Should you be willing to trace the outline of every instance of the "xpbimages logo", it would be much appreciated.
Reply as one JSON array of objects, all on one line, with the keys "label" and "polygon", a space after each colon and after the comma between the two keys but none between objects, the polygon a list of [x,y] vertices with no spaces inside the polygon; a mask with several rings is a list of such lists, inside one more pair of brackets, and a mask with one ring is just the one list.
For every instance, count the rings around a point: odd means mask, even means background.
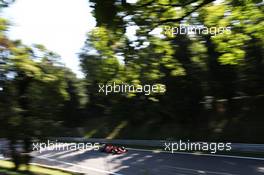
[{"label": "xpbimages logo", "polygon": [[98,143],[66,143],[55,141],[46,140],[48,141],[46,142],[36,142],[32,143],[32,151],[37,151],[40,153],[44,151],[75,151],[80,150],[78,151],[95,150],[99,150],[100,144]]},{"label": "xpbimages logo", "polygon": [[184,142],[180,140],[179,142],[165,142],[164,145],[164,150],[169,152],[174,153],[178,151],[196,151],[209,152],[213,154],[217,153],[219,151],[231,151],[232,147],[231,148],[231,143],[217,143],[209,142],[211,143],[205,142],[188,142],[190,141]]},{"label": "xpbimages logo", "polygon": [[149,84],[143,85],[135,85],[123,83],[119,84],[118,84],[114,82],[111,84],[98,84],[99,89],[98,91],[99,93],[103,93],[106,95],[108,95],[110,93],[144,93],[144,95],[149,95],[152,93],[165,93],[166,91],[166,86],[162,84],[158,84],[148,85]]},{"label": "xpbimages logo", "polygon": [[226,32],[226,33],[231,34],[231,27],[208,27],[201,25],[182,25],[181,23],[181,25],[177,27],[171,26],[164,26],[163,28],[164,34],[170,37],[174,37],[176,35],[207,35],[209,34],[215,36],[218,34],[222,34]]}]

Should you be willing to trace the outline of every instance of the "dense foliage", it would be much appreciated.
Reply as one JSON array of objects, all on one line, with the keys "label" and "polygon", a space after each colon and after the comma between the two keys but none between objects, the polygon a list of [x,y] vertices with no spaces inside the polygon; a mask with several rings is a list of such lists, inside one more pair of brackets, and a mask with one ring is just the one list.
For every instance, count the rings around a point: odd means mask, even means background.
[{"label": "dense foliage", "polygon": [[[263,118],[263,90],[264,86],[263,71],[263,40],[264,36],[263,9],[263,2],[251,0],[245,1],[235,0],[237,1],[191,0],[187,1],[175,0],[140,0],[135,3],[129,3],[125,1],[111,0],[106,2],[98,0],[92,0],[93,13],[97,23],[96,29],[89,33],[86,44],[81,55],[82,67],[86,76],[87,91],[90,101],[87,112],[97,117],[108,116],[113,119],[129,121],[131,123],[118,134],[120,138],[179,138],[199,140],[227,140],[241,142],[261,142],[261,138]],[[107,96],[98,93],[98,83],[111,83],[114,82],[123,82],[135,84],[151,84],[158,83],[166,85],[167,92],[163,94],[153,94],[149,95],[128,93],[124,94],[114,94]],[[169,27],[179,27],[180,25],[199,26],[210,28],[229,28],[231,32],[226,31],[213,35],[209,33],[181,34],[171,36],[166,33],[157,35],[157,31]],[[141,132],[132,133],[128,132],[134,129],[135,123]],[[135,35],[131,38],[128,33],[132,29],[136,29]]]},{"label": "dense foliage", "polygon": [[[14,161],[18,164],[20,159],[14,147],[18,140],[22,140],[25,146],[25,152],[30,152],[30,140],[47,136],[61,136],[68,135],[75,136],[74,128],[68,131],[67,128],[83,127],[82,133],[92,129],[87,135],[91,137],[161,139],[217,140],[239,142],[263,142],[263,138],[264,72],[263,47],[264,37],[264,23],[263,2],[259,0],[227,0],[223,1],[205,0],[139,0],[135,3],[129,3],[125,0],[90,0],[97,26],[87,35],[87,39],[80,54],[81,66],[85,75],[84,79],[77,79],[75,75],[61,63],[58,55],[46,49],[41,45],[26,46],[20,41],[12,41],[7,37],[8,21],[0,17],[0,136],[11,140],[11,147]],[[113,83],[120,84],[124,83],[136,85],[157,84],[166,86],[166,92],[147,95],[143,93],[112,93],[108,95],[99,92],[99,85]],[[167,27],[178,27],[182,25],[193,25],[207,27],[229,27],[232,32],[224,32],[214,35],[209,33],[179,34],[172,36],[160,31]],[[133,37],[127,33],[133,29],[137,30]],[[7,1],[1,1],[1,7],[8,7]]]}]

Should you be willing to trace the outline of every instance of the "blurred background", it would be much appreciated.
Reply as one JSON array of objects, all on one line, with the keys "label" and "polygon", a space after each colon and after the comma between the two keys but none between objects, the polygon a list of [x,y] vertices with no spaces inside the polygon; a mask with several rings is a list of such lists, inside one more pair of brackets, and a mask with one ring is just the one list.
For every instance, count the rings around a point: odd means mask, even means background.
[{"label": "blurred background", "polygon": [[[264,26],[263,0],[140,0],[136,1],[118,0],[90,0],[88,5],[91,10],[86,13],[93,15],[94,25],[86,35],[81,47],[78,51],[78,55],[71,58],[63,58],[55,51],[51,51],[49,45],[37,44],[25,44],[22,40],[12,39],[7,33],[12,26],[12,20],[5,19],[2,14],[0,20],[0,137],[7,138],[13,143],[22,139],[27,146],[32,139],[54,136],[59,137],[69,136],[76,137],[121,139],[167,139],[176,140],[238,142],[245,143],[263,143],[264,127],[264,62],[263,58]],[[98,92],[98,83],[106,84],[112,82],[134,84],[166,84],[166,93],[145,95],[141,93],[114,93],[107,95]],[[164,26],[176,27],[181,24],[188,25],[199,25],[207,27],[231,27],[231,33],[225,32],[217,35],[203,34],[192,34],[169,36],[163,33]],[[80,61],[79,73],[65,66],[64,59]],[[23,3],[23,0],[15,2],[1,0],[1,11],[7,10],[17,3]],[[66,37],[61,39],[62,43],[72,42]],[[76,14],[78,10],[71,10],[69,14]],[[45,32],[37,34],[45,37]],[[69,49],[62,45],[61,50]],[[56,6],[59,15],[60,7]],[[48,7],[54,7],[51,2]],[[29,146],[24,148],[29,151]],[[70,19],[78,21],[82,19]],[[52,32],[51,28],[47,33]]]}]

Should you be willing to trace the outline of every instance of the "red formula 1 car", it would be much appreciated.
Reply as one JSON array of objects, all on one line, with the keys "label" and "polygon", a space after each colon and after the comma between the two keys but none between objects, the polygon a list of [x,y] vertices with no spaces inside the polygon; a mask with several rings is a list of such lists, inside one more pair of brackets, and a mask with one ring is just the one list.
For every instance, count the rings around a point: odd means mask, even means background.
[{"label": "red formula 1 car", "polygon": [[102,144],[101,150],[100,148],[101,152],[116,154],[122,154],[127,152],[129,150],[125,149],[125,147],[116,146],[109,144],[104,144],[103,146]]}]

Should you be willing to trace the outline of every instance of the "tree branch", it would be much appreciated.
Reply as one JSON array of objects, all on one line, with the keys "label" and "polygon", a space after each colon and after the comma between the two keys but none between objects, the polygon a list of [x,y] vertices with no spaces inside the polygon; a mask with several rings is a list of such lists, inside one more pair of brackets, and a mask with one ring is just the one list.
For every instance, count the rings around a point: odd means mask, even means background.
[{"label": "tree branch", "polygon": [[180,7],[184,6],[189,5],[192,3],[194,3],[198,1],[199,0],[190,0],[188,3],[188,1],[183,3],[173,4],[163,4],[159,3],[159,5],[173,7]]},{"label": "tree branch", "polygon": [[159,24],[162,24],[170,22],[178,22],[182,20],[186,17],[188,16],[202,7],[216,0],[206,0],[200,4],[190,11],[188,12],[183,16],[179,18],[172,19],[168,19],[160,21]]}]

